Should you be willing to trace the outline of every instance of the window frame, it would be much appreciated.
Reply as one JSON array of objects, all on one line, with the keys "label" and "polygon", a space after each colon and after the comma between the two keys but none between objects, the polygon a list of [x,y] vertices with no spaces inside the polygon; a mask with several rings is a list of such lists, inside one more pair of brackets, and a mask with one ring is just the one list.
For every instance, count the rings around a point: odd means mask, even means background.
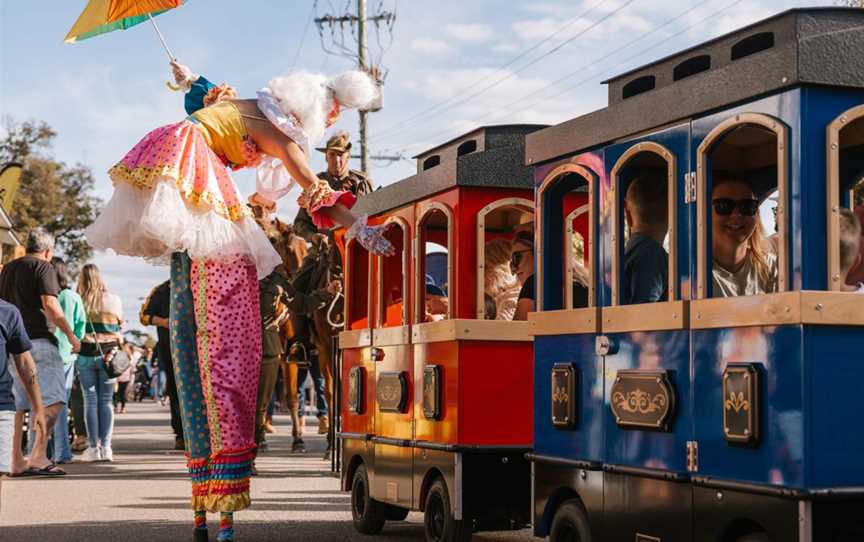
[{"label": "window frame", "polygon": [[530,199],[519,197],[511,197],[497,200],[484,206],[477,214],[476,231],[476,240],[477,270],[475,278],[476,292],[475,298],[476,308],[475,314],[477,319],[485,320],[485,290],[484,286],[485,280],[485,224],[486,216],[499,209],[506,207],[513,207],[522,208],[533,216],[534,210],[534,202]]},{"label": "window frame", "polygon": [[[565,217],[567,238],[570,242],[565,244],[565,254],[564,277],[572,277],[573,265],[573,250],[572,237],[575,232],[573,225],[574,220],[587,212],[590,218],[590,202],[575,209]],[[565,310],[573,310],[573,279],[570,280],[566,280],[564,285],[565,295],[564,306]],[[583,253],[587,250],[583,238]],[[589,287],[589,304],[590,302],[590,293],[591,289]],[[589,266],[591,259],[589,256]],[[591,271],[589,268],[589,275]]]},{"label": "window frame", "polygon": [[678,285],[677,236],[678,215],[677,204],[677,157],[664,145],[650,141],[644,141],[635,144],[627,149],[616,162],[611,171],[610,197],[612,198],[612,223],[613,231],[611,236],[612,254],[611,306],[619,306],[620,289],[623,252],[624,247],[619,238],[623,223],[623,205],[625,193],[620,188],[620,172],[634,158],[643,153],[651,153],[663,159],[667,165],[667,196],[669,249],[668,256],[667,301],[675,301],[680,298]]},{"label": "window frame", "polygon": [[[411,242],[409,222],[402,216],[389,216],[382,225],[395,224],[403,230],[402,284],[403,296],[402,321],[400,325],[387,327],[392,328],[410,325],[410,279],[408,275],[412,244]],[[379,329],[387,329],[384,324],[386,309],[384,305],[383,278],[384,256],[376,256],[378,265],[376,275],[376,314],[374,328]]]},{"label": "window frame", "polygon": [[448,286],[447,291],[448,308],[446,320],[452,320],[456,312],[454,305],[456,286],[454,279],[454,222],[453,213],[449,206],[436,200],[419,204],[415,226],[414,237],[415,241],[414,258],[415,290],[414,301],[415,308],[414,313],[415,323],[424,323],[425,317],[425,262],[420,261],[421,257],[426,258],[425,246],[422,246],[423,240],[423,223],[434,209],[444,213],[447,219],[448,238],[447,265]]},{"label": "window frame", "polygon": [[[596,307],[595,296],[595,286],[597,261],[595,247],[597,228],[596,222],[597,196],[597,189],[598,175],[587,166],[574,163],[568,163],[555,168],[547,174],[539,186],[535,203],[536,211],[535,217],[544,217],[545,192],[563,177],[568,174],[575,174],[583,178],[588,186],[589,240],[586,248],[591,256],[589,262],[588,308]],[[542,222],[535,227],[535,256],[537,263],[536,277],[537,297],[535,304],[535,311],[540,312],[544,310],[543,304],[545,283],[543,264],[544,228]],[[569,262],[565,262],[564,273],[570,270]],[[567,300],[563,300],[562,307],[568,307]],[[572,308],[572,295],[568,305]]]},{"label": "window frame", "polygon": [[708,210],[707,180],[708,170],[708,155],[716,143],[736,127],[749,124],[761,126],[775,133],[777,146],[777,182],[778,202],[777,206],[778,260],[778,293],[789,292],[788,237],[788,194],[789,172],[788,162],[789,156],[789,128],[781,119],[762,113],[748,112],[735,114],[717,125],[708,133],[698,147],[696,153],[697,168],[696,172],[697,236],[697,283],[696,300],[710,299],[707,295],[706,281],[709,275],[707,265],[707,221],[710,217]]},{"label": "window frame", "polygon": [[[827,220],[827,240],[828,246],[827,279],[828,283],[826,289],[832,291],[842,291],[843,285],[840,281],[840,263],[839,230],[840,226],[839,211],[841,207],[840,176],[840,132],[847,126],[855,122],[864,119],[864,103],[846,110],[835,118],[827,127],[826,131],[827,169],[827,203],[828,207]],[[850,194],[850,202],[854,203],[854,196]]]},{"label": "window frame", "polygon": [[345,331],[358,331],[362,329],[371,329],[373,325],[372,312],[372,269],[373,257],[371,252],[367,251],[367,313],[366,317],[369,325],[365,328],[356,329],[352,328],[352,321],[350,317],[354,295],[353,289],[357,286],[352,275],[353,262],[352,257],[353,249],[353,245],[357,243],[356,239],[348,239],[345,245],[345,270],[344,268],[346,291],[344,311]]}]

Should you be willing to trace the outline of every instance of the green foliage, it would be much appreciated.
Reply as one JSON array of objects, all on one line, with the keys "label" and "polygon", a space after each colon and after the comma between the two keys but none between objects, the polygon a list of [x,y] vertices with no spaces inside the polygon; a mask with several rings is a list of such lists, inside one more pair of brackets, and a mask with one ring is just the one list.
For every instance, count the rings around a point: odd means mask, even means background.
[{"label": "green foliage", "polygon": [[33,227],[42,226],[56,236],[58,252],[67,259],[72,269],[79,269],[92,255],[92,249],[85,240],[83,230],[94,221],[102,202],[92,194],[95,183],[91,169],[79,163],[71,167],[51,157],[51,144],[57,133],[46,123],[29,121],[18,123],[4,117],[2,136],[0,140],[0,163],[17,162],[24,164],[20,186],[12,208],[9,212],[16,230],[23,235]]}]

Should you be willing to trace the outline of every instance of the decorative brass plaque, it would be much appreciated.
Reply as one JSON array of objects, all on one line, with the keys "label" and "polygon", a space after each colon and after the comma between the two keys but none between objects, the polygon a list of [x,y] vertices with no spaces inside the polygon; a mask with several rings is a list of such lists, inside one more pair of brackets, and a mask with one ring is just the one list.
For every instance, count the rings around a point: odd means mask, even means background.
[{"label": "decorative brass plaque", "polygon": [[441,367],[438,365],[428,365],[424,367],[423,384],[423,409],[424,415],[427,419],[436,420],[440,418],[441,412]]},{"label": "decorative brass plaque", "polygon": [[381,372],[378,378],[376,389],[376,395],[378,403],[378,409],[382,412],[389,412],[404,413],[408,398],[408,389],[407,376],[405,372]]},{"label": "decorative brass plaque", "polygon": [[626,428],[648,428],[666,431],[674,414],[675,406],[675,393],[668,375],[668,370],[619,370],[617,374],[610,395],[611,399],[610,406],[618,426]]},{"label": "decorative brass plaque", "polygon": [[350,369],[348,381],[348,407],[349,411],[355,414],[362,414],[364,410],[364,373],[365,371],[363,367],[355,366]]},{"label": "decorative brass plaque", "polygon": [[722,379],[723,407],[723,429],[725,437],[728,442],[751,444],[758,442],[759,438],[759,405],[760,401],[759,384],[759,373],[757,364],[749,363],[729,363],[724,371]]},{"label": "decorative brass plaque", "polygon": [[576,423],[577,385],[577,376],[575,367],[569,363],[556,363],[553,367],[551,377],[551,414],[553,427],[565,429],[574,427]]}]

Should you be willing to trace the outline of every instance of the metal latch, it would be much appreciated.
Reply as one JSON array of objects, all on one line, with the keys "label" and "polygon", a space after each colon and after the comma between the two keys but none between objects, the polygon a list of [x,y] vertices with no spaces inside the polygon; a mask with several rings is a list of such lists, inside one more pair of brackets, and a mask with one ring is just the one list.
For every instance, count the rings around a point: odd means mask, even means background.
[{"label": "metal latch", "polygon": [[689,204],[696,202],[697,197],[696,182],[696,172],[687,172],[684,177],[685,182],[684,185],[684,195],[685,203]]},{"label": "metal latch", "polygon": [[698,441],[687,441],[687,472],[698,472]]},{"label": "metal latch", "polygon": [[613,355],[617,352],[617,345],[615,341],[606,335],[598,335],[595,340],[595,353],[600,356]]},{"label": "metal latch", "polygon": [[382,348],[372,347],[370,353],[370,357],[373,362],[378,362],[384,360],[384,351]]}]

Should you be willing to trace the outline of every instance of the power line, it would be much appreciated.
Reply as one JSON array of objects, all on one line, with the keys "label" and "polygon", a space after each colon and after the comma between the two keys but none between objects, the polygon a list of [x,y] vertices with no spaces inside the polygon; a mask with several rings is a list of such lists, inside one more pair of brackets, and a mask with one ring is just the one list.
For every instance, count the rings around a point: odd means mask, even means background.
[{"label": "power line", "polygon": [[[378,134],[370,138],[373,140],[388,136],[391,131],[412,121],[423,117],[427,114],[436,110],[440,107],[456,99],[465,92],[488,80],[486,77],[481,77],[472,83],[456,91],[451,97],[436,103],[423,110],[408,117],[384,129]],[[602,0],[576,16],[567,24],[563,26],[542,40],[521,53],[496,69],[493,75],[503,71],[508,67],[517,62],[578,22],[581,22],[583,18],[595,9],[611,0]]]},{"label": "power line", "polygon": [[[544,92],[550,88],[564,81],[582,73],[587,69],[593,68],[602,61],[627,48],[687,15],[711,0],[703,0],[692,7],[657,27],[643,34],[620,47],[537,90],[529,93],[503,106],[496,106],[494,110],[481,117],[474,119],[473,124],[480,124],[490,118],[499,118],[517,112],[521,112],[542,102],[550,100],[565,94],[586,83],[614,70],[630,61],[642,56],[688,31],[698,26],[740,3],[745,0],[736,0],[681,30],[638,52],[612,67],[590,76],[556,94],[538,99],[515,111],[509,109],[527,99]],[[440,136],[450,134],[453,129],[446,129],[435,133],[426,139],[435,139]],[[398,152],[408,149],[411,145],[396,148]]]},{"label": "power line", "polygon": [[296,65],[304,46],[306,38],[308,31],[313,19],[315,11],[315,5],[313,1],[299,45],[289,71],[293,71]]}]

